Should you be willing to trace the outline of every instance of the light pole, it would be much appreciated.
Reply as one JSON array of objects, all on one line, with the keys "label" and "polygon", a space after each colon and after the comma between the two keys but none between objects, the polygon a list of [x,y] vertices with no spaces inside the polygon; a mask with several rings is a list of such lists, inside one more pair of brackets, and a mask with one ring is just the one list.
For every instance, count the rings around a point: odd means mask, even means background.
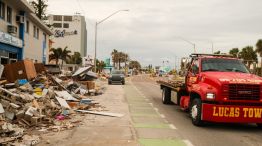
[{"label": "light pole", "polygon": [[211,50],[212,48],[212,55],[214,52],[214,45],[213,41],[207,41],[212,44],[211,48],[212,46]]},{"label": "light pole", "polygon": [[119,10],[106,17],[100,21],[97,21],[95,25],[95,50],[94,65],[94,70],[96,73],[96,67],[97,69],[96,64],[96,60],[97,56],[96,58],[97,54],[97,28],[99,24],[100,24],[109,18],[118,13],[122,11],[130,11],[128,10]]},{"label": "light pole", "polygon": [[192,45],[193,45],[194,49],[194,53],[196,53],[196,47],[195,43],[193,43],[181,37],[179,37],[180,39]]}]

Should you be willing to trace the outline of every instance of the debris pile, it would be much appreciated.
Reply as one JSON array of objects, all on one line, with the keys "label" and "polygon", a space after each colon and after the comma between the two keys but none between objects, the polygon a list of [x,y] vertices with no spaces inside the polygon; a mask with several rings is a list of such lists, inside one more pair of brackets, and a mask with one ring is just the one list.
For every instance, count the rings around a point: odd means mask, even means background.
[{"label": "debris pile", "polygon": [[[80,114],[75,112],[76,110],[91,111],[96,108],[103,109],[100,105],[92,100],[89,95],[100,94],[102,93],[101,88],[95,84],[93,80],[97,78],[95,74],[89,71],[92,67],[82,68],[72,76],[74,78],[58,75],[56,76],[48,74],[39,74],[35,75],[36,70],[31,70],[32,64],[28,61],[23,61],[18,63],[20,68],[13,64],[9,65],[7,69],[5,69],[4,74],[8,76],[9,74],[9,80],[1,81],[0,92],[0,145],[13,144],[18,143],[24,145],[34,145],[40,142],[40,137],[33,134],[33,131],[43,132],[54,131],[59,131],[73,128],[82,121],[75,117]],[[41,71],[44,73],[43,67],[39,64]]]}]

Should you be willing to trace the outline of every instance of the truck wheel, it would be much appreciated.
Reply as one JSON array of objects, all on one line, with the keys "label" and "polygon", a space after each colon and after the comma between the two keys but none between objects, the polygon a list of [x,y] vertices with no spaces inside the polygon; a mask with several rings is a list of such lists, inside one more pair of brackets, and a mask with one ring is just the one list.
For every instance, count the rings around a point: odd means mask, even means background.
[{"label": "truck wheel", "polygon": [[164,87],[162,90],[162,103],[165,104],[169,104],[171,101],[171,90],[168,88]]},{"label": "truck wheel", "polygon": [[201,116],[202,112],[201,114],[202,103],[200,99],[199,98],[195,98],[195,100],[194,98],[191,104],[190,113],[190,114],[192,121],[193,124],[197,126],[201,126],[203,125],[203,121],[201,120]]}]

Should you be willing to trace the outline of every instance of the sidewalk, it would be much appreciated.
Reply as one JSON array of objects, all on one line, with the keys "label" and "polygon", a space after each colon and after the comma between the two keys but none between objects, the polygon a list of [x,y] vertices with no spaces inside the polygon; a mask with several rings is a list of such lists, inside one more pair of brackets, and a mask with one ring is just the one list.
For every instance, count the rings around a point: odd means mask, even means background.
[{"label": "sidewalk", "polygon": [[126,85],[106,85],[107,89],[103,95],[93,97],[100,105],[105,106],[105,108],[108,112],[125,114],[122,118],[87,114],[83,116],[84,120],[82,125],[69,131],[64,131],[56,133],[52,133],[45,136],[40,145],[47,145],[53,146],[60,145],[67,146],[71,145],[78,146],[186,146],[186,142],[181,139],[175,127],[167,122],[165,119],[145,96],[128,80]]},{"label": "sidewalk", "polygon": [[73,130],[69,131],[65,131],[45,136],[43,142],[39,145],[47,145],[48,142],[50,146],[53,145],[61,145],[66,146],[64,145],[85,146],[138,146],[136,138],[134,129],[132,126],[127,103],[125,98],[123,86],[121,85],[113,85],[107,86],[106,84],[106,92],[100,96],[93,97],[100,105],[105,106],[105,108],[108,112],[125,114],[122,118],[115,117],[111,117],[96,115],[87,114],[84,118],[83,123],[80,127],[78,127]]}]

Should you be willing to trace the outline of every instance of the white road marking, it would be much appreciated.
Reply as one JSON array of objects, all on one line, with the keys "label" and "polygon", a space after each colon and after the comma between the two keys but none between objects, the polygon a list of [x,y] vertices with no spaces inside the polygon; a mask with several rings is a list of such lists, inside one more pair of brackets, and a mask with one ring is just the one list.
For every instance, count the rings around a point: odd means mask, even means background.
[{"label": "white road marking", "polygon": [[177,129],[173,124],[169,124],[169,127],[172,129]]},{"label": "white road marking", "polygon": [[165,115],[161,114],[159,114],[161,118],[165,118]]},{"label": "white road marking", "polygon": [[188,140],[183,140],[184,143],[188,146],[195,146]]},{"label": "white road marking", "polygon": [[150,105],[153,107],[153,103],[147,103]]},{"label": "white road marking", "polygon": [[158,111],[158,108],[154,108],[155,111]]}]

